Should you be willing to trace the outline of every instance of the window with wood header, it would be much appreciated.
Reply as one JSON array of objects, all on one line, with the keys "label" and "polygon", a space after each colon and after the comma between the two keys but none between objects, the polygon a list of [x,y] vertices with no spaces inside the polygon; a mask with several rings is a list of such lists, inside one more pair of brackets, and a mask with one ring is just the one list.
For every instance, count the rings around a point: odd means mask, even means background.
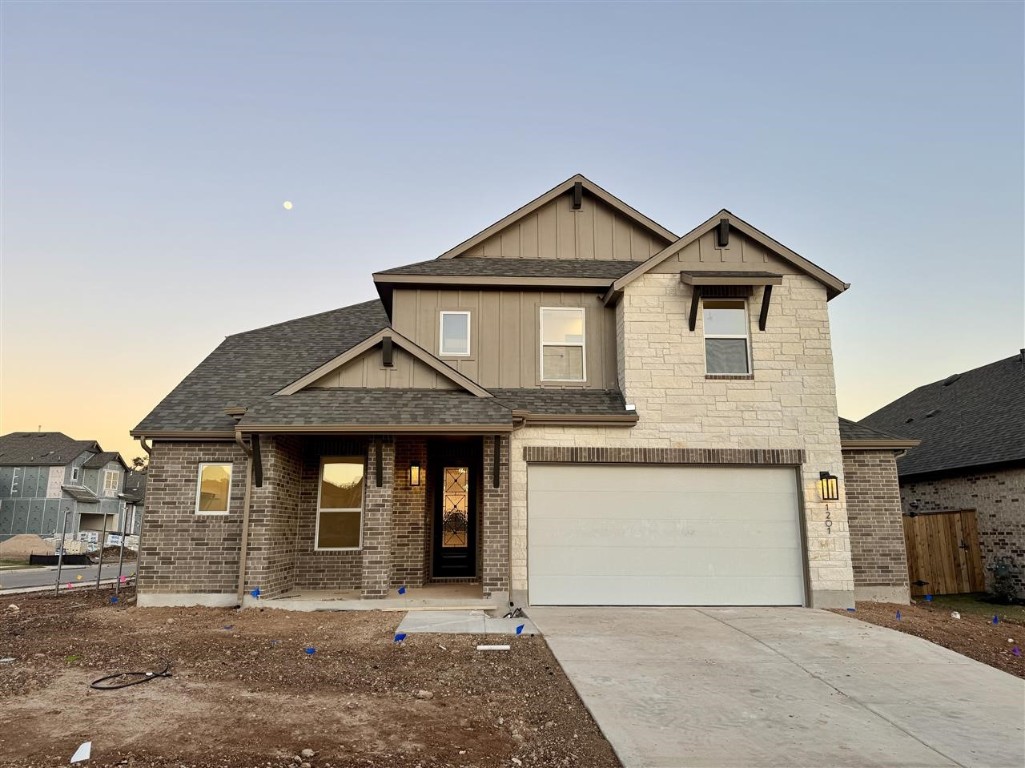
[{"label": "window with wood header", "polygon": [[750,326],[746,301],[742,299],[704,299],[702,303],[705,346],[706,373],[710,375],[746,375],[751,373],[750,336]]}]

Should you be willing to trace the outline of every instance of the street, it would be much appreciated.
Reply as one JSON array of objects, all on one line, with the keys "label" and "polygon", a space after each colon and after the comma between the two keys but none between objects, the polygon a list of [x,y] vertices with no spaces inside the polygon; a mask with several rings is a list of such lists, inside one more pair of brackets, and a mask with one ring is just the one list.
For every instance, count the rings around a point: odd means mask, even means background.
[{"label": "street", "polygon": [[[32,587],[51,586],[55,584],[57,570],[55,566],[38,568],[0,571],[0,595],[5,591]],[[61,580],[62,584],[71,583],[77,586],[96,582],[98,566],[66,566],[62,569]],[[113,579],[118,577],[118,565],[116,561],[112,564],[103,564],[103,579]],[[134,577],[137,564],[133,561],[124,563],[121,574],[130,578]]]}]

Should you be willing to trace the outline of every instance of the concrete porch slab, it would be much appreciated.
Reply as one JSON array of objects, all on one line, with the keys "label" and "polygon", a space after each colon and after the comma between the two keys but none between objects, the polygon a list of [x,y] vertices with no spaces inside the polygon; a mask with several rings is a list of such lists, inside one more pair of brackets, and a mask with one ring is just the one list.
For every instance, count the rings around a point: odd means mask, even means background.
[{"label": "concrete porch slab", "polygon": [[409,612],[399,625],[397,632],[413,633],[462,634],[504,635],[516,635],[516,627],[523,625],[522,634],[539,634],[537,627],[527,618],[515,619],[497,618],[486,615],[483,611],[426,611]]},{"label": "concrete porch slab", "polygon": [[493,613],[499,611],[504,604],[498,597],[485,598],[480,584],[430,584],[420,587],[409,587],[404,594],[399,594],[397,588],[390,589],[388,597],[377,599],[362,599],[358,590],[299,590],[271,598],[263,597],[255,598],[249,593],[244,595],[242,608],[256,607],[304,612],[321,611],[357,611],[362,610],[399,611],[477,611]]}]

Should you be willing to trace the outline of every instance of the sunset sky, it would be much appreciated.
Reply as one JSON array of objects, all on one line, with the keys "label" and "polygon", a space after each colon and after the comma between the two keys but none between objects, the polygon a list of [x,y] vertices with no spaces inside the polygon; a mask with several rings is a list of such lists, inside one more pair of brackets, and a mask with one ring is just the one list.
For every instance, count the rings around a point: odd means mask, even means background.
[{"label": "sunset sky", "polygon": [[684,233],[724,206],[854,286],[830,304],[840,412],[856,420],[916,386],[1011,355],[1025,345],[1023,3],[437,4],[8,2],[1,3],[0,284],[0,430],[59,430],[131,457],[142,453],[127,432],[226,335],[375,297],[370,272],[435,256],[578,171],[677,233]]}]

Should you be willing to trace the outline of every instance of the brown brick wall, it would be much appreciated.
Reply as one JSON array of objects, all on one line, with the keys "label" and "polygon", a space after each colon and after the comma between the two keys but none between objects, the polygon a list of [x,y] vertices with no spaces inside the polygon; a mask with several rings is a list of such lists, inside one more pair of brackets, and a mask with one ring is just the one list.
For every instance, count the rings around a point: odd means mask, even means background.
[{"label": "brown brick wall", "polygon": [[1015,582],[1018,596],[1025,597],[1025,468],[1013,468],[1003,470],[978,473],[932,480],[902,483],[901,496],[904,512],[908,513],[913,509],[917,512],[975,510],[979,532],[980,548],[986,573],[987,589],[993,589],[993,575],[991,569],[1001,557],[1007,558],[1018,572]]},{"label": "brown brick wall", "polygon": [[[362,589],[361,596],[365,599],[386,597],[391,579],[392,562],[391,558],[393,523],[392,516],[395,458],[395,442],[389,437],[376,437],[371,443],[368,451],[367,474],[363,519],[363,547]],[[379,487],[376,481],[377,469],[380,460],[382,482]]]},{"label": "brown brick wall", "polygon": [[[395,478],[392,515],[393,527],[391,566],[391,586],[423,586],[429,571],[429,554],[427,496],[427,442],[423,437],[396,438],[395,449]],[[421,465],[421,481],[419,486],[413,488],[409,482],[409,468],[414,461]]]},{"label": "brown brick wall", "polygon": [[[483,498],[481,520],[482,555],[481,560],[482,583],[485,596],[490,596],[495,592],[509,590],[509,438],[502,436],[484,438],[483,477]],[[499,488],[494,487],[495,445],[499,452]]]},{"label": "brown brick wall", "polygon": [[[237,587],[242,514],[247,457],[235,442],[154,442],[148,470],[146,512],[140,543],[138,579],[140,592],[159,593],[234,593]],[[225,516],[195,514],[195,502],[200,462],[229,462],[233,465],[229,513]]]},{"label": "brown brick wall", "polygon": [[295,582],[297,528],[304,457],[302,441],[298,438],[289,436],[274,437],[264,436],[260,441],[263,476],[262,487],[253,487],[251,495],[249,537],[247,548],[246,589],[250,591],[258,586],[263,596],[274,597],[292,589]]},{"label": "brown brick wall", "polygon": [[800,449],[737,449],[731,448],[707,449],[624,447],[525,446],[523,450],[525,462],[551,463],[705,464],[724,465],[766,465],[799,466],[804,464],[804,451]]},{"label": "brown brick wall", "polygon": [[895,457],[892,451],[843,451],[843,463],[852,561],[856,588],[883,587],[897,587],[906,590],[908,583],[908,571]]}]

